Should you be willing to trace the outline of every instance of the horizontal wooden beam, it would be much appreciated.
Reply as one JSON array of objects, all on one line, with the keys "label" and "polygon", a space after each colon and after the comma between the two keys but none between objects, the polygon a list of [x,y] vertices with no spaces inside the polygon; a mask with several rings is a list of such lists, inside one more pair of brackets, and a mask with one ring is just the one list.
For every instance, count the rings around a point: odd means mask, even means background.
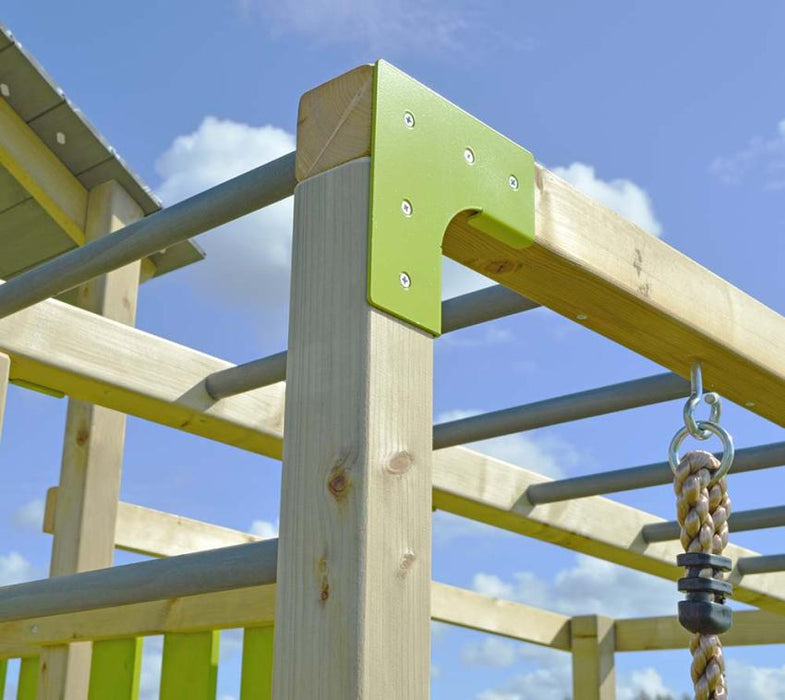
[{"label": "horizontal wooden beam", "polygon": [[[167,557],[258,541],[263,539],[253,534],[125,502],[119,502],[115,535],[115,546],[119,549],[153,557]],[[54,516],[58,493],[58,487],[52,487],[47,492],[43,531],[50,534],[54,532]]]},{"label": "horizontal wooden beam", "polygon": [[[691,633],[682,628],[676,616],[662,616],[615,620],[616,651],[624,652],[684,648],[688,646]],[[722,635],[723,645],[728,646],[775,644],[785,644],[785,617],[768,611],[746,610],[733,612],[733,624],[730,630]]]},{"label": "horizontal wooden beam", "polygon": [[61,228],[79,245],[84,244],[85,238],[84,230],[87,207],[88,191],[27,124],[19,117],[11,106],[3,98],[0,102],[0,165],[4,166],[21,186],[26,190]]},{"label": "horizontal wooden beam", "polygon": [[55,390],[76,398],[275,458],[281,458],[284,384],[280,383],[219,401],[212,399],[204,388],[204,378],[214,372],[230,367],[230,363],[55,300],[49,300],[0,320],[0,352],[11,357],[11,378]]},{"label": "horizontal wooden beam", "polygon": [[[516,250],[466,224],[471,211],[454,218],[446,232],[442,249],[447,256],[637,352],[687,379],[692,362],[701,360],[705,386],[779,424],[785,425],[785,318],[666,244],[577,190],[544,168],[537,166],[535,196],[536,218],[535,240],[532,246]],[[372,96],[373,66],[362,66],[304,94],[300,103],[296,173],[300,180],[371,152]]]},{"label": "horizontal wooden beam", "polygon": [[[683,575],[683,569],[676,566],[676,555],[682,551],[678,542],[645,543],[641,534],[642,526],[664,520],[637,509],[599,496],[533,507],[526,499],[525,494],[528,485],[548,481],[545,477],[464,448],[448,448],[434,453],[433,480],[433,501],[435,507],[465,517],[509,530],[674,581]],[[736,571],[730,575],[735,584],[734,599],[775,612],[785,613],[785,572],[740,578]],[[729,544],[724,553],[735,561],[740,557],[751,556],[748,549]]]}]

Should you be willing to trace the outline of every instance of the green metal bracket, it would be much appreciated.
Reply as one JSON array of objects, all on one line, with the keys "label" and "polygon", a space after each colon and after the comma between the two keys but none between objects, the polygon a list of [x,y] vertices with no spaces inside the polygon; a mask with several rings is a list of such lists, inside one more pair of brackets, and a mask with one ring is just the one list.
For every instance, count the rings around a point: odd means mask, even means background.
[{"label": "green metal bracket", "polygon": [[375,65],[371,162],[371,197],[368,296],[370,304],[439,336],[441,330],[441,295],[442,239],[451,220],[461,212],[470,211],[469,225],[513,248],[522,249],[534,242],[534,158],[531,154],[389,64],[381,60]]}]

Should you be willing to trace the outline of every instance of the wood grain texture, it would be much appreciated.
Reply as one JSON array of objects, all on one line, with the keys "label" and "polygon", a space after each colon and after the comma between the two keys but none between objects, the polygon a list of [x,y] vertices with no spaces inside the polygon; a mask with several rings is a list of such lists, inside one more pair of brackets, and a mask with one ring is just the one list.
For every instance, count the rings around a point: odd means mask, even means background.
[{"label": "wood grain texture", "polygon": [[271,625],[274,619],[275,603],[275,585],[264,585],[198,595],[188,596],[60,615],[44,616],[28,620],[0,623],[0,658],[16,658],[38,655],[41,646],[53,646],[69,641],[106,640],[171,633],[192,633],[212,630]]},{"label": "wood grain texture", "polygon": [[275,641],[274,698],[427,698],[429,688],[431,499],[432,337],[370,307],[366,302],[369,160],[365,159],[338,167],[300,184],[296,191],[289,343],[287,404],[278,571],[279,590]]},{"label": "wood grain texture", "polygon": [[363,65],[304,94],[299,102],[297,137],[296,178],[300,181],[355,159],[370,155],[373,84],[374,66]]},{"label": "wood grain texture", "polygon": [[614,655],[615,645],[613,619],[595,615],[573,617],[571,625],[572,649],[572,671],[573,697],[577,700],[615,700],[616,691]]},{"label": "wood grain texture", "polygon": [[[676,557],[682,551],[679,542],[645,543],[640,530],[645,524],[663,522],[661,518],[603,497],[593,497],[537,506],[530,505],[524,496],[530,484],[548,481],[546,477],[464,448],[448,448],[434,452],[433,472],[434,506],[462,516],[516,532],[674,581],[683,575],[683,570],[675,565]],[[735,586],[734,599],[775,612],[785,613],[785,573],[740,577],[733,571],[731,578]],[[735,561],[742,556],[755,556],[747,549],[729,543],[724,553]]]},{"label": "wood grain texture", "polygon": [[[118,505],[115,532],[115,548],[155,557],[171,556],[258,541],[262,538],[252,534],[121,501]],[[47,495],[44,522],[44,532],[52,533],[54,525],[54,513],[58,489],[54,487],[48,490]]]},{"label": "wood grain texture", "polygon": [[569,650],[571,645],[570,636],[570,617],[519,603],[490,597],[468,590],[444,584],[432,582],[431,615],[432,619],[453,625],[463,627],[562,650]]},{"label": "wood grain texture", "polygon": [[[125,414],[71,398],[68,404],[52,549],[50,576],[56,576],[107,567],[113,564],[114,533],[122,467],[126,419]],[[77,291],[76,304],[83,309],[127,325],[135,324],[140,266],[138,261],[82,285]],[[90,645],[81,644],[45,650],[42,654],[40,686],[42,696],[77,700],[87,696],[90,683]],[[143,211],[118,183],[111,181],[97,187],[89,193],[85,231],[85,242],[96,240],[141,218]]]},{"label": "wood grain texture", "polygon": [[278,458],[282,455],[283,403],[284,387],[281,383],[216,402],[204,390],[204,378],[233,364],[54,300],[48,300],[0,321],[0,351],[12,358],[12,377],[55,389],[77,398],[255,452]]},{"label": "wood grain texture", "polygon": [[[676,616],[663,616],[626,619],[618,619],[614,622],[616,650],[620,652],[668,649],[687,649],[691,634],[682,628]],[[733,614],[733,624],[730,630],[722,635],[723,647],[774,644],[785,644],[785,617],[768,611],[742,611],[736,610]]]},{"label": "wood grain texture", "polygon": [[[581,323],[688,379],[691,363],[701,359],[705,385],[730,399],[779,424],[785,424],[785,318],[684,255],[578,191],[546,169],[538,165],[536,192],[536,236],[534,245],[517,251],[467,225],[468,213],[455,218],[444,235],[444,254],[572,320],[585,316]],[[339,154],[320,163],[306,155],[297,176],[301,180],[333,165],[370,154],[371,109],[362,99],[355,99],[359,77],[371,67],[362,66],[312,90],[303,97],[304,125],[298,134],[298,152]]]}]

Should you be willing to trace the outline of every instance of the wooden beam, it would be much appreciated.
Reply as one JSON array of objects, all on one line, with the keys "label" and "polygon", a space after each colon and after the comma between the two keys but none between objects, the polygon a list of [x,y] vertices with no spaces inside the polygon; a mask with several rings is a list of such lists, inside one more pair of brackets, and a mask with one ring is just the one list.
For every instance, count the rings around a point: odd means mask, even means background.
[{"label": "wooden beam", "polygon": [[[618,652],[687,648],[691,634],[680,626],[677,616],[663,616],[626,619],[617,619],[614,624],[616,648]],[[733,612],[733,624],[730,630],[722,635],[722,641],[724,646],[736,646],[778,644],[785,644],[785,617],[767,611],[749,610],[737,611]]]},{"label": "wooden beam", "polygon": [[[546,477],[464,448],[448,448],[434,453],[433,482],[435,507],[475,520],[516,532],[674,581],[683,575],[683,569],[676,566],[676,555],[682,551],[678,542],[645,543],[640,530],[645,524],[663,522],[661,518],[602,497],[593,497],[532,507],[524,497],[529,484],[547,481]],[[734,599],[775,612],[785,613],[785,572],[740,578],[735,571],[730,577],[735,581]],[[724,553],[735,561],[740,557],[756,555],[750,550],[729,543]]]},{"label": "wooden beam", "polygon": [[[447,256],[637,352],[688,379],[691,363],[701,359],[705,386],[783,426],[785,423],[785,318],[597,202],[591,200],[546,169],[538,165],[536,183],[536,237],[532,246],[517,251],[467,225],[468,213],[455,218],[445,234],[443,250]],[[333,165],[370,154],[372,111],[362,86],[368,84],[371,68],[364,65],[305,94],[301,100],[297,172],[310,176]],[[314,154],[326,153],[323,164]]]},{"label": "wooden beam", "polygon": [[21,380],[60,391],[75,398],[100,405],[255,452],[279,458],[282,452],[283,403],[284,387],[281,383],[216,402],[210,398],[203,386],[205,377],[214,372],[234,366],[227,362],[55,300],[49,300],[0,321],[0,352],[10,355],[12,362],[11,379]]},{"label": "wooden beam", "polygon": [[86,241],[84,231],[87,212],[88,191],[28,125],[23,121],[6,100],[0,100],[0,162],[61,228],[80,246]]},{"label": "wooden beam", "polygon": [[11,362],[10,357],[0,352],[0,440],[2,437],[2,432],[3,428],[10,374]]},{"label": "wooden beam", "polygon": [[275,585],[249,587],[212,593],[168,599],[61,615],[45,616],[28,620],[0,623],[0,658],[12,658],[36,656],[42,646],[58,645],[71,641],[105,640],[173,633],[195,633],[204,631],[269,625],[273,623],[275,606]]},{"label": "wooden beam", "polygon": [[[173,556],[262,540],[262,538],[252,534],[125,502],[118,502],[115,536],[115,548],[155,557]],[[43,532],[52,533],[54,526],[54,513],[59,490],[53,486],[47,493]]]},{"label": "wooden beam", "polygon": [[430,684],[430,594],[432,407],[432,337],[369,306],[366,297],[370,161],[362,158],[301,183],[296,190],[288,362],[287,402],[278,571],[279,592],[275,630],[273,698],[426,698]]},{"label": "wooden beam", "polygon": [[605,617],[594,615],[572,617],[571,625],[573,697],[583,700],[615,700],[616,694],[614,654],[615,647],[614,634],[614,620]]},{"label": "wooden beam", "polygon": [[[58,501],[56,506],[50,575],[57,576],[108,567],[113,563],[114,535],[122,467],[126,416],[122,413],[76,399],[70,399],[67,412]],[[138,261],[81,285],[77,293],[76,306],[126,325],[135,323],[140,267]],[[90,684],[91,646],[85,643],[49,649],[42,654],[40,686],[43,696],[75,700],[87,697]],[[110,181],[96,187],[89,194],[84,240],[90,243],[143,217],[143,211],[118,183]]]},{"label": "wooden beam", "polygon": [[431,618],[441,622],[566,651],[571,648],[570,633],[570,617],[522,604],[491,597],[468,590],[436,582],[432,582]]}]

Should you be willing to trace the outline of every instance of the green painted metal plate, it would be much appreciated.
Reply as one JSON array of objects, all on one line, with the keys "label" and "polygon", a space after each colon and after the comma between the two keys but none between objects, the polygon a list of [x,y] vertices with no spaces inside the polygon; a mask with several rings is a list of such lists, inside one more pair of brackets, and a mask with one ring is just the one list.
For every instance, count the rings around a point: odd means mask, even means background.
[{"label": "green painted metal plate", "polygon": [[535,168],[533,155],[384,61],[377,62],[375,70],[371,164],[371,197],[368,298],[371,304],[436,335],[441,333],[441,289],[442,241],[449,222],[461,211],[476,212],[468,222],[482,235],[488,235],[517,250],[532,244],[534,237],[534,188]]}]

